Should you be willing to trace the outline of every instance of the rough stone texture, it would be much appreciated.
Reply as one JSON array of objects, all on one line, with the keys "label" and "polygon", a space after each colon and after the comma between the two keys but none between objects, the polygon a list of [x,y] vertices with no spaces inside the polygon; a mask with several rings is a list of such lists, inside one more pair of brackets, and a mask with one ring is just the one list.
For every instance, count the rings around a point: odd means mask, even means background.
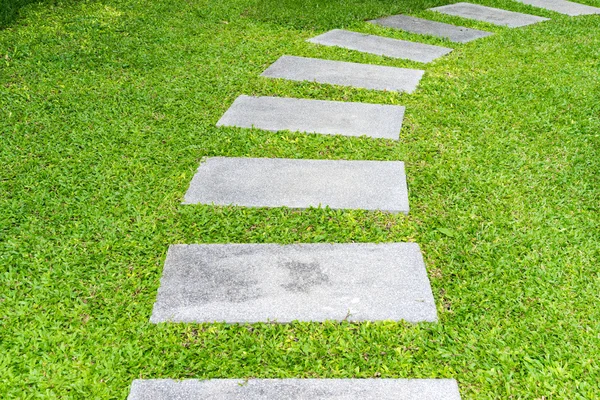
[{"label": "rough stone texture", "polygon": [[405,320],[409,322],[437,321],[435,304],[419,246],[414,243],[392,243],[388,244],[300,244],[296,245],[252,244],[173,245],[169,248],[151,322],[217,322],[238,323],[274,321],[284,323],[295,320],[306,321],[347,320],[353,321],[378,320]]},{"label": "rough stone texture", "polygon": [[427,63],[451,52],[452,49],[443,47],[371,35],[355,32],[335,29],[307,41],[323,45],[340,47],[357,51],[397,58],[407,59],[423,63]]},{"label": "rough stone texture", "polygon": [[564,14],[572,16],[600,14],[600,8],[590,6],[578,3],[571,2],[563,0],[515,0],[522,3]]},{"label": "rough stone texture", "polygon": [[377,210],[408,213],[408,195],[403,162],[381,161],[313,160],[297,159],[239,158],[214,157],[208,159],[200,165],[184,198],[184,204],[197,204],[236,205],[250,207],[279,207],[302,208],[325,206],[335,209],[354,209]]},{"label": "rough stone texture", "polygon": [[264,72],[261,76],[272,78],[280,78],[297,81],[307,81],[376,90],[384,90],[411,93],[415,91],[424,73],[423,70],[408,69],[328,60],[290,56],[282,56]]},{"label": "rough stone texture", "polygon": [[492,35],[493,33],[444,23],[417,18],[404,15],[397,15],[369,21],[369,22],[378,25],[407,31],[413,33],[436,36],[449,39],[451,41],[459,43],[465,43],[477,39]]},{"label": "rough stone texture", "polygon": [[374,138],[384,138],[397,140],[401,129],[405,108],[401,106],[340,102],[274,97],[258,97],[240,96],[218,122],[216,126],[234,126],[246,128],[257,128],[272,131],[290,130],[309,133],[332,134],[338,134],[348,136],[359,136],[364,135]]},{"label": "rough stone texture", "polygon": [[446,14],[490,23],[502,26],[506,26],[512,28],[524,26],[548,20],[548,18],[541,17],[498,9],[470,3],[458,3],[449,5],[431,8],[431,10]]},{"label": "rough stone texture", "polygon": [[252,379],[248,380],[236,379],[188,380],[178,381],[166,379],[155,380],[134,380],[127,400],[359,400],[461,400],[457,382],[452,379]]}]

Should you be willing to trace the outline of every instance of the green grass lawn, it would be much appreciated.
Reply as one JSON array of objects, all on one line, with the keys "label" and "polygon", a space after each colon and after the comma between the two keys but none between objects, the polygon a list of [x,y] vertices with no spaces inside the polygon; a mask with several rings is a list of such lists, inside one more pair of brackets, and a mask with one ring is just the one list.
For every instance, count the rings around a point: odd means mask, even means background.
[{"label": "green grass lawn", "polygon": [[[519,29],[508,29],[423,11],[446,0],[196,0],[105,0],[33,5],[20,9],[20,17],[0,33],[0,399],[124,399],[134,378],[352,378],[457,378],[464,399],[600,399],[600,16],[568,17],[505,0],[483,2],[488,5],[550,17],[551,21]],[[389,242],[414,240],[422,246],[440,317],[439,324],[371,323],[306,323],[230,326],[223,324],[149,324],[149,318],[169,243]],[[201,159],[208,156],[397,160],[406,161],[411,209],[409,217],[376,212],[188,206],[179,204]],[[407,111],[400,141],[266,132],[213,126],[233,101],[240,94],[285,96],[406,105]],[[418,91],[410,95],[263,79],[258,75],[283,53],[427,70]],[[455,52],[427,65],[309,44],[304,40],[332,28],[343,28],[453,47]],[[401,12],[493,31],[497,35],[463,45],[367,25],[364,20]],[[600,0],[585,0],[598,7]]]}]

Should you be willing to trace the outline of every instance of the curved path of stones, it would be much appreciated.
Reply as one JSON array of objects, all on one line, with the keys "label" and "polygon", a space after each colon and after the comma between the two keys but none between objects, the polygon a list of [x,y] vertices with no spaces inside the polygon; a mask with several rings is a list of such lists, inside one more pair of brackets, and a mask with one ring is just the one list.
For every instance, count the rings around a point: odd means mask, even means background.
[{"label": "curved path of stones", "polygon": [[[151,322],[183,322],[192,323],[220,321],[234,323],[345,320],[355,321],[402,320],[413,322],[437,322],[436,308],[419,245],[412,243],[388,243],[384,244],[238,244],[174,245],[169,248]],[[358,209],[408,213],[409,207],[404,162],[381,161],[310,160],[212,157],[201,164],[185,195],[184,204],[234,205],[250,207],[289,207],[302,209],[313,206],[328,206],[335,209]],[[205,399],[353,399],[460,400],[457,382],[451,379],[262,379],[251,380],[218,379],[214,380],[137,380],[133,382],[128,400]],[[218,126],[252,127],[272,131],[286,130],[309,133],[372,137],[398,140],[405,108],[396,106],[286,98],[240,96],[218,122]],[[285,55],[275,62],[261,76],[409,93],[416,89],[425,71],[289,56]],[[312,43],[428,63],[449,53],[452,49],[342,30],[333,30],[308,40]],[[492,33],[397,14],[369,22],[419,34],[439,36],[460,43],[487,37]],[[438,12],[515,28],[548,20],[541,17],[465,3],[459,3],[431,9]],[[562,0],[517,0],[523,3],[570,15],[600,14],[600,9]]]}]

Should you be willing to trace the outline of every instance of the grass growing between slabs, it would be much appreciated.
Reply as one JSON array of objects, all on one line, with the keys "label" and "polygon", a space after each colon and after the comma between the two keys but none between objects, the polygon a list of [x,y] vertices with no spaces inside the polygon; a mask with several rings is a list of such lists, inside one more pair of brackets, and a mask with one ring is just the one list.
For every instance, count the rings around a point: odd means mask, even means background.
[{"label": "grass growing between slabs", "polygon": [[[134,378],[356,377],[457,378],[464,399],[600,399],[600,309],[597,305],[600,288],[600,16],[570,18],[508,1],[488,1],[484,4],[551,17],[549,22],[512,30],[422,11],[443,2],[370,0],[336,2],[243,0],[185,2],[112,0],[26,7],[18,20],[0,34],[0,398],[124,399]],[[415,241],[422,245],[440,316],[439,324],[361,323],[223,325],[152,325],[148,322],[168,245],[173,243],[354,242]],[[219,156],[395,160],[406,161],[411,205],[409,217],[359,211],[255,209],[184,206],[179,204],[202,157]],[[286,96],[405,105],[408,109],[399,143],[393,141],[214,128],[214,124],[239,94]],[[258,75],[283,53],[427,70],[418,92],[408,95],[262,79]],[[328,29],[341,27],[453,47],[454,53],[428,65],[313,45],[303,41]],[[361,21],[405,11],[424,17],[494,31],[496,35],[464,45],[372,26]]]}]

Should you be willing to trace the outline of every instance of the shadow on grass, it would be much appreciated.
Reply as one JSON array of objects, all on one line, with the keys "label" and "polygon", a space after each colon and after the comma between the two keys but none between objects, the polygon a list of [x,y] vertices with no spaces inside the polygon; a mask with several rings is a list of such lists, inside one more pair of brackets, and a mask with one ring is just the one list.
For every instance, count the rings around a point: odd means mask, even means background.
[{"label": "shadow on grass", "polygon": [[397,13],[406,13],[418,11],[431,7],[449,3],[451,0],[340,0],[336,1],[322,0],[255,0],[255,7],[244,12],[248,17],[265,22],[269,22],[300,29],[328,28],[341,27],[353,22],[361,16],[368,15],[375,17]]},{"label": "shadow on grass", "polygon": [[23,7],[31,3],[41,2],[40,0],[0,0],[0,29],[4,29],[11,24],[18,18],[19,14],[19,10]]},{"label": "shadow on grass", "polygon": [[16,21],[20,16],[20,12],[22,8],[30,4],[51,4],[55,5],[58,4],[58,0],[0,0],[0,30],[5,29]]},{"label": "shadow on grass", "polygon": [[[211,5],[213,9],[220,9],[224,11],[224,15],[234,13],[259,21],[273,23],[291,28],[302,29],[321,29],[342,27],[368,15],[372,18],[398,13],[408,13],[448,3],[453,0],[341,0],[337,1],[323,0],[248,0],[242,8],[236,7],[239,2],[222,0]],[[50,5],[64,5],[78,0],[0,0],[0,30],[9,26],[19,19],[23,7],[31,4]],[[207,7],[201,6],[202,17],[206,18]],[[176,7],[178,1],[174,1],[170,7]],[[116,3],[124,3],[124,0],[117,0]]]}]

